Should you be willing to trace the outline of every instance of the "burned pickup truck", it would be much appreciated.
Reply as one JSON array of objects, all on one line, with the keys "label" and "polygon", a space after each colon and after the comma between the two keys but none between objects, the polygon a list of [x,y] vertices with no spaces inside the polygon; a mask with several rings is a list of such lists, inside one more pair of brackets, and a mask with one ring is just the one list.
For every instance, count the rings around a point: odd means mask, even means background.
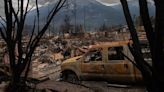
[{"label": "burned pickup truck", "polygon": [[[102,43],[95,45],[93,45],[89,46],[89,50],[84,55],[72,58],[69,59],[64,61],[61,66],[61,78],[66,81],[76,83],[80,82],[78,81],[81,80],[105,80],[107,81],[117,83],[115,82],[124,83],[133,83],[140,82],[142,81],[142,77],[140,72],[132,62],[133,61],[133,57],[130,52],[128,47],[128,43],[129,45],[130,41],[117,41],[115,42]],[[130,61],[131,59],[131,63]]]}]

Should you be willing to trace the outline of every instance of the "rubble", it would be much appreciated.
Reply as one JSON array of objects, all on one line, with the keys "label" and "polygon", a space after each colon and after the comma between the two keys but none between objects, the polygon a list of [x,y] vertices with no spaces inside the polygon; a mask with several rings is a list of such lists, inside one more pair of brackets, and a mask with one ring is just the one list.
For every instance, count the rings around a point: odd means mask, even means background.
[{"label": "rubble", "polygon": [[[83,37],[71,37],[71,36],[67,34],[65,38],[63,38],[59,36],[54,36],[50,38],[43,38],[39,45],[36,49],[34,54],[32,58],[32,62],[31,69],[32,73],[28,76],[39,80],[51,79],[56,81],[57,80],[58,80],[60,74],[61,68],[60,66],[62,62],[66,59],[77,56],[82,55],[88,50],[89,46],[89,45],[93,45],[98,43],[101,42],[107,42],[117,40],[125,40],[130,39],[130,34],[126,31],[121,32],[121,33],[116,32],[112,31],[114,32],[92,32],[88,33],[86,32]],[[141,33],[140,31],[139,37],[140,35],[140,39],[145,39],[145,33]],[[4,50],[2,49],[1,48],[0,53],[3,53]]]}]

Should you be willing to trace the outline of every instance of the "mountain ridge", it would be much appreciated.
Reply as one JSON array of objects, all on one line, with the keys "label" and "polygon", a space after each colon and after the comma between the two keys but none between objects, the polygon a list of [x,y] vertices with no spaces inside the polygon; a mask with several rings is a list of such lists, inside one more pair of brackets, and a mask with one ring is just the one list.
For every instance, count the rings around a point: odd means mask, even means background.
[{"label": "mountain ridge", "polygon": [[[58,29],[63,22],[66,14],[67,15],[69,16],[71,21],[70,21],[72,25],[75,25],[75,9],[76,11],[76,23],[78,24],[85,25],[88,30],[95,30],[93,29],[98,28],[102,25],[105,24],[108,26],[118,25],[122,24],[126,24],[121,4],[117,4],[112,6],[107,6],[96,0],[76,0],[76,10],[75,7],[75,2],[69,2],[69,6],[63,9],[57,14],[53,20],[52,24]],[[54,7],[54,0],[50,0],[51,2],[51,3],[41,7],[39,7],[40,13],[40,28],[44,24],[47,19],[48,12]],[[128,2],[130,8],[131,14],[133,17],[134,15],[137,16],[139,15],[139,8],[138,4],[136,0],[132,0]],[[34,9],[28,13],[26,21],[26,25],[32,26],[34,22],[34,18],[36,17],[36,10]],[[149,2],[151,3],[148,3],[149,8],[150,16],[153,16],[155,13],[155,11],[153,3]],[[41,0],[43,1],[45,0]]]},{"label": "mountain ridge", "polygon": [[[85,27],[86,25],[89,29],[90,28],[94,27],[92,28],[98,27],[105,23],[108,26],[118,25],[122,24],[126,24],[126,23],[122,9],[121,3],[113,6],[108,6],[104,5],[96,0],[76,0],[76,18],[77,24],[81,24],[84,25],[84,20],[85,22]],[[74,12],[75,2],[71,2],[69,7],[66,8],[68,9],[64,9],[57,14],[54,19],[56,22],[56,26],[59,27],[62,23],[64,20],[65,15],[67,15],[70,17],[71,23],[71,24],[76,25],[74,24],[75,19]],[[44,24],[44,22],[42,22],[46,20],[46,17],[44,16],[47,16],[49,10],[52,8],[53,4],[49,4],[49,5],[41,7],[40,8],[40,15],[41,20],[42,20],[40,24]],[[138,3],[139,2],[131,0],[133,1],[128,1],[129,7],[130,7],[131,15],[134,16],[134,15],[137,16],[139,15],[139,8]],[[150,13],[151,17],[153,15],[155,10],[153,10],[154,7],[152,3],[148,3],[149,9],[151,10]],[[35,15],[35,10],[33,10],[29,16],[30,16],[31,19],[31,16]],[[33,24],[28,22],[27,22],[29,24]]]}]

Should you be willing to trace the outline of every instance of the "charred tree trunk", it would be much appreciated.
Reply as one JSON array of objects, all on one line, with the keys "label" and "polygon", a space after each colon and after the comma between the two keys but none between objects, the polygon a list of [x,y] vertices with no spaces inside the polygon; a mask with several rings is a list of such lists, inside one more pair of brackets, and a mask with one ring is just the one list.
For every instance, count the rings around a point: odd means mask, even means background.
[{"label": "charred tree trunk", "polygon": [[137,36],[137,34],[130,15],[128,5],[126,0],[121,0],[121,1],[126,19],[132,38],[134,45],[132,48],[130,48],[135,60],[137,65],[143,76],[144,81],[145,79],[145,84],[148,91],[149,92],[164,92],[164,71],[164,33],[164,1],[162,0],[154,0],[155,4],[156,12],[156,16],[155,31],[153,28],[150,19],[149,15],[148,10],[147,0],[139,0],[140,12],[140,16],[141,14],[143,24],[145,29],[146,34],[150,47],[152,58],[152,66],[148,66],[146,62],[144,60],[142,56],[142,53],[140,53],[141,48],[139,46],[139,42]]},{"label": "charred tree trunk", "polygon": [[150,65],[145,61],[142,55],[140,44],[138,37],[137,32],[133,23],[129,10],[128,5],[126,0],[120,0],[122,4],[123,9],[127,23],[129,28],[133,43],[133,45],[134,46],[130,47],[130,49],[133,55],[138,68],[140,70],[144,80],[144,82],[148,91],[151,92],[152,92],[152,69]]},{"label": "charred tree trunk", "polygon": [[12,77],[11,75],[11,80],[8,86],[6,87],[5,92],[24,92],[25,90],[25,83],[22,83],[20,74],[17,73],[19,72],[13,72]]},{"label": "charred tree trunk", "polygon": [[155,57],[153,56],[155,56],[154,53],[154,40],[155,36],[153,27],[152,26],[151,19],[150,19],[148,7],[147,2],[146,0],[139,0],[140,12],[141,18],[144,28],[144,29],[146,33],[147,39],[149,43],[151,53],[152,59],[153,62]]},{"label": "charred tree trunk", "polygon": [[164,92],[164,70],[163,72],[164,68],[164,11],[163,13],[164,9],[164,1],[162,0],[155,0],[156,12],[156,16],[155,31],[155,44],[154,42],[155,48],[154,46],[155,51],[154,56],[155,54],[155,60],[153,61],[154,73],[153,71],[154,80],[153,78],[154,82],[154,88],[155,88],[154,92]]},{"label": "charred tree trunk", "polygon": [[[17,9],[15,9],[13,2],[13,0],[3,0],[4,2],[4,4],[5,18],[4,18],[0,16],[4,23],[0,22],[3,27],[4,30],[3,31],[0,27],[0,34],[4,40],[6,42],[9,55],[10,68],[11,72],[11,79],[9,85],[6,89],[6,92],[23,92],[26,90],[24,89],[26,80],[28,78],[28,74],[31,62],[32,62],[31,59],[34,52],[40,40],[46,31],[51,22],[53,18],[65,4],[66,0],[57,0],[57,1],[54,5],[54,6],[48,14],[47,17],[47,22],[40,29],[39,20],[39,14],[38,0],[35,0],[37,15],[34,20],[34,26],[33,24],[32,34],[28,37],[31,39],[27,39],[24,41],[27,41],[27,44],[22,43],[24,42],[23,35],[24,37],[24,27],[27,14],[32,8],[30,10],[29,4],[30,0],[26,0],[27,3],[26,4],[24,0],[17,0],[18,4]],[[36,17],[38,20],[38,34],[34,36],[36,27],[35,29],[36,22],[35,24]],[[23,76],[23,80],[22,78]]]}]

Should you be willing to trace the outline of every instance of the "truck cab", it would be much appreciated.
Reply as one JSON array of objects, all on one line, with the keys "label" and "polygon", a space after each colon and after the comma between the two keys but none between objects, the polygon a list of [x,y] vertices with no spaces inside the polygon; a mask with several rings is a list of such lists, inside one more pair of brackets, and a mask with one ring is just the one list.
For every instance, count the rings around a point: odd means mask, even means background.
[{"label": "truck cab", "polygon": [[114,41],[116,42],[111,42],[101,43],[94,45],[89,46],[89,50],[83,55],[66,60],[62,63],[61,67],[61,71],[62,79],[67,81],[70,82],[76,82],[80,80],[103,80],[116,83],[116,82],[121,83],[132,83],[140,81],[142,81],[142,77],[140,71],[135,67],[137,66],[133,65],[127,58],[124,57],[126,56],[133,61],[133,57],[130,52],[128,48],[128,43],[129,45],[130,41]]}]

